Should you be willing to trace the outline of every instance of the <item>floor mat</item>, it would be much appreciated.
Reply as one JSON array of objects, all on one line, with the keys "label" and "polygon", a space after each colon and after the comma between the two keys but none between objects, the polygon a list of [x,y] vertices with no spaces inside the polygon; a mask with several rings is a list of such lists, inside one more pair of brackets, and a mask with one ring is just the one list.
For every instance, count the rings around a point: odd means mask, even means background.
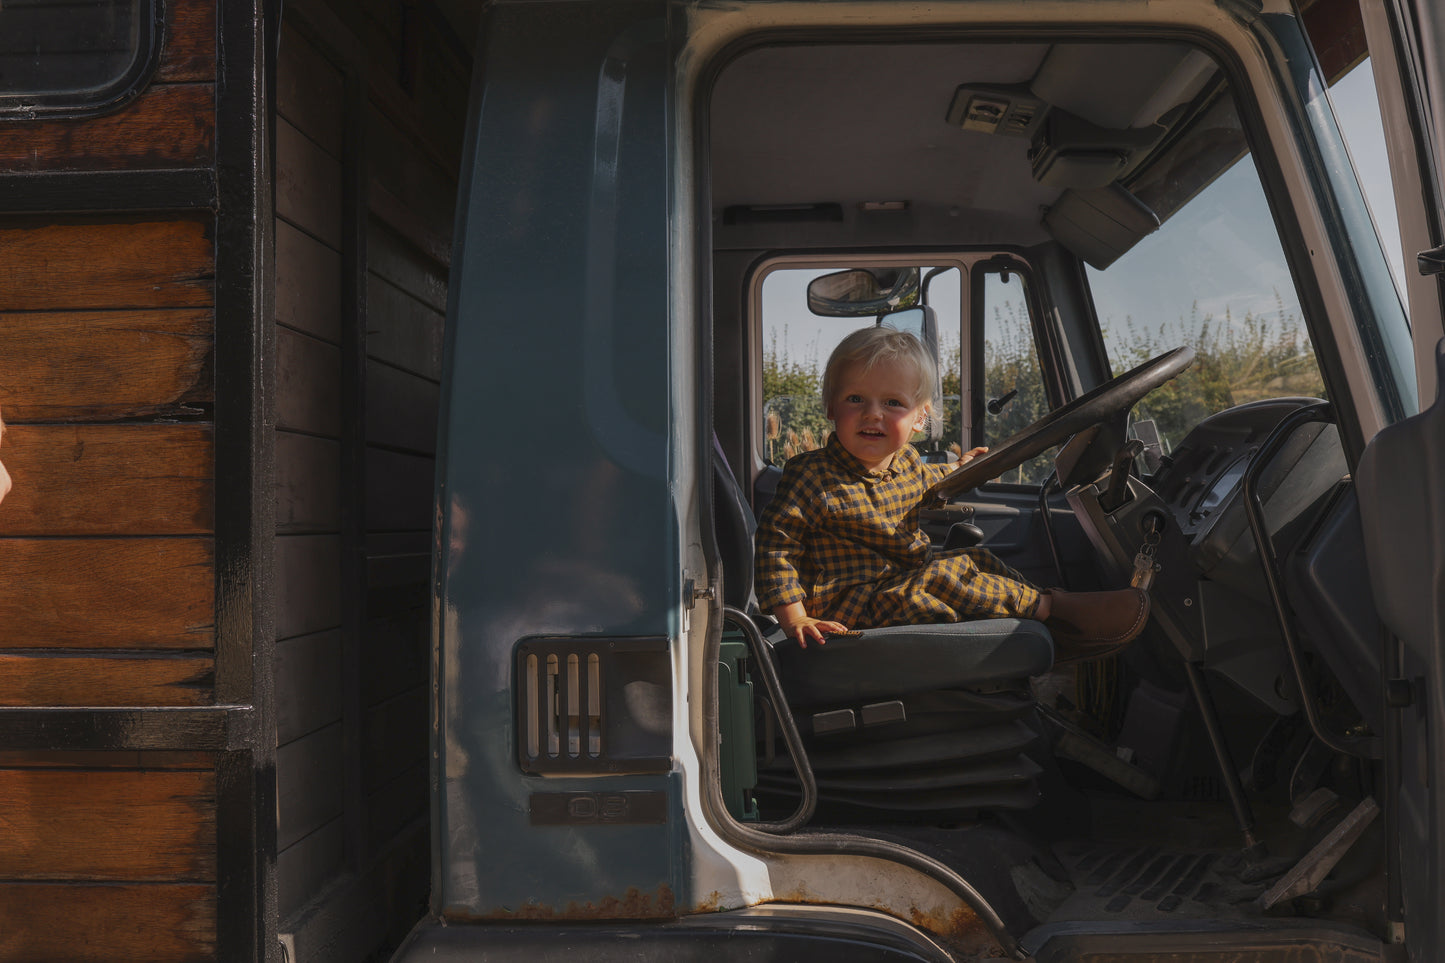
[{"label": "floor mat", "polygon": [[1248,903],[1265,890],[1271,871],[1259,879],[1261,867],[1248,864],[1237,852],[1181,852],[1155,847],[1083,842],[1060,844],[1055,851],[1074,883],[1075,892],[1050,918],[1054,920],[1084,920],[1174,918],[1243,918],[1258,915]]}]

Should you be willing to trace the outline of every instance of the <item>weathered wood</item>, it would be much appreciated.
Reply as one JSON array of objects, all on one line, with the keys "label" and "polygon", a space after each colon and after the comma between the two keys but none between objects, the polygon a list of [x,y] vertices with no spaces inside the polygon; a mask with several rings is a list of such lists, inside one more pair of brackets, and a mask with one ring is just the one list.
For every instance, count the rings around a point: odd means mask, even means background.
[{"label": "weathered wood", "polygon": [[[368,189],[369,208],[372,217],[377,219],[428,259],[445,270],[450,267],[451,224],[444,225],[440,217],[431,218],[426,211],[420,210],[391,190],[379,180],[373,178]],[[454,203],[454,191],[447,190],[443,196],[449,203]]]},{"label": "weathered wood", "polygon": [[161,83],[194,82],[215,82],[216,5],[213,0],[171,0],[166,5],[167,22],[165,40],[155,80]]},{"label": "weathered wood", "polygon": [[21,121],[0,124],[0,170],[154,169],[214,164],[215,116],[215,87],[213,83],[154,84],[127,106],[115,113],[78,119],[54,119],[37,122]]},{"label": "weathered wood", "polygon": [[368,619],[361,640],[360,679],[362,703],[366,705],[375,704],[427,683],[429,672],[430,638],[429,613],[424,604],[426,598],[418,593],[416,606],[409,611]]},{"label": "weathered wood", "polygon": [[278,849],[285,849],[340,815],[343,808],[343,726],[335,723],[277,748],[277,777]]},{"label": "weathered wood", "polygon": [[107,884],[87,886],[43,883],[0,883],[0,959],[17,963],[194,963],[214,959],[216,936],[216,893],[213,885],[181,884]]},{"label": "weathered wood", "polygon": [[344,76],[306,38],[292,27],[283,24],[277,70],[277,109],[280,115],[308,136],[333,157],[341,158],[343,151],[343,123],[345,115]]},{"label": "weathered wood", "polygon": [[194,706],[210,704],[214,675],[214,660],[208,656],[154,657],[42,655],[17,655],[0,652],[0,706]]},{"label": "weathered wood", "polygon": [[440,381],[442,369],[442,350],[444,326],[444,314],[416,299],[388,281],[370,273],[367,280],[367,310],[369,327],[366,346],[369,356],[434,381]]},{"label": "weathered wood", "polygon": [[368,847],[373,850],[381,848],[388,841],[427,813],[429,797],[428,766],[423,762],[409,768],[379,787],[367,798],[366,813],[367,820],[366,835]]},{"label": "weathered wood", "polygon": [[129,750],[24,750],[0,749],[0,768],[63,769],[138,769],[195,770],[212,771],[215,766],[215,757],[212,753],[200,752]]},{"label": "weathered wood", "polygon": [[277,424],[279,428],[291,429],[334,438],[340,435],[340,369],[341,359],[340,350],[334,345],[282,328],[277,331]]},{"label": "weathered wood", "polygon": [[0,820],[5,826],[4,845],[0,845],[0,878],[12,880],[113,880],[213,881],[215,877],[215,778],[212,772],[112,771],[75,771],[44,769],[0,769]]},{"label": "weathered wood", "polygon": [[[337,818],[293,845],[277,852],[276,871],[280,917],[285,919],[316,895],[327,883],[342,872],[344,857],[344,827],[342,819]],[[352,926],[365,925],[366,921],[353,919]],[[313,957],[298,957],[305,960]]]},{"label": "weathered wood", "polygon": [[276,524],[278,533],[289,534],[337,532],[340,524],[339,492],[340,480],[340,445],[337,441],[278,430],[276,437]]},{"label": "weathered wood", "polygon": [[438,312],[445,313],[447,301],[447,274],[443,267],[427,257],[379,220],[372,218],[367,237],[368,251],[368,269]]},{"label": "weathered wood", "polygon": [[77,212],[146,212],[153,216],[160,212],[210,210],[216,206],[215,172],[209,168],[164,169],[0,172],[0,197],[5,211],[16,214],[61,214]]},{"label": "weathered wood", "polygon": [[439,386],[429,380],[375,361],[368,361],[366,366],[367,386],[367,410],[366,427],[368,444],[380,445],[426,454],[435,453],[439,408]]},{"label": "weathered wood", "polygon": [[214,456],[211,427],[204,425],[82,425],[36,426],[16,425],[7,430],[4,441],[6,466],[19,481],[0,516],[0,535],[107,535],[130,534],[165,535],[204,534],[213,530]]},{"label": "weathered wood", "polygon": [[427,760],[427,724],[428,694],[425,687],[419,687],[366,709],[363,720],[362,751],[363,781],[368,792],[374,791],[406,770]]},{"label": "weathered wood", "polygon": [[276,210],[279,215],[335,249],[341,249],[341,197],[342,177],[340,163],[285,119],[278,118],[276,126]]},{"label": "weathered wood", "polygon": [[194,413],[192,405],[209,403],[214,395],[211,373],[213,316],[209,310],[12,313],[0,316],[0,403],[9,422],[96,421]]},{"label": "weathered wood", "polygon": [[[375,532],[367,534],[365,545],[368,590],[370,595],[375,595],[377,590],[410,589],[419,585],[425,588],[430,578],[431,531],[408,532]],[[369,611],[382,611],[369,607]]]},{"label": "weathered wood", "polygon": [[335,628],[341,624],[340,599],[340,540],[334,535],[287,535],[276,538],[276,618],[278,638],[284,639]]},{"label": "weathered wood", "polygon": [[[214,260],[207,220],[186,218],[164,221],[119,218],[107,221],[78,219],[40,224],[9,224],[0,230],[0,311],[34,311],[107,308],[205,307],[213,303]],[[0,137],[0,146],[8,143],[8,134]]]},{"label": "weathered wood", "polygon": [[340,341],[340,318],[341,270],[338,252],[279,218],[276,222],[276,318],[278,322],[334,344]]},{"label": "weathered wood", "polygon": [[366,526],[369,531],[406,531],[429,530],[431,526],[435,460],[430,456],[405,454],[370,447],[366,454]]},{"label": "weathered wood", "polygon": [[338,629],[279,642],[275,646],[275,675],[276,737],[278,745],[283,745],[338,721],[342,715],[341,633]]},{"label": "weathered wood", "polygon": [[49,538],[0,540],[0,648],[166,648],[209,649],[214,642],[214,566],[212,541],[202,538],[88,539]]}]

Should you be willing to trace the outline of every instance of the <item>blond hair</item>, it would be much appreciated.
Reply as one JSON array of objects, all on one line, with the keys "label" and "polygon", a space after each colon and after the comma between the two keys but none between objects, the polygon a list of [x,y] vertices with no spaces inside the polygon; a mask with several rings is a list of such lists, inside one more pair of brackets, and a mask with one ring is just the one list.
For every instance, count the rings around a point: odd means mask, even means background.
[{"label": "blond hair", "polygon": [[936,373],[933,359],[918,338],[911,333],[885,327],[877,326],[856,330],[843,339],[830,355],[823,375],[822,398],[826,409],[832,405],[841,375],[845,368],[856,365],[865,373],[878,364],[888,362],[900,362],[913,368],[917,375],[917,381],[908,400],[911,406],[931,403],[936,389]]}]

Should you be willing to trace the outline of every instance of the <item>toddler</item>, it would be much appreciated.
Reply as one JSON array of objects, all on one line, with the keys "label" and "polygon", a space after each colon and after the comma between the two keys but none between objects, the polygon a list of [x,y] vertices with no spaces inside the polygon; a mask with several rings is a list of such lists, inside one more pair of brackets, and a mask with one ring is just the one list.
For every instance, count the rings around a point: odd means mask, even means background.
[{"label": "toddler", "polygon": [[[828,358],[821,391],[834,431],[823,448],[789,458],[776,494],[760,518],[757,536],[756,577],[759,602],[801,646],[856,627],[951,622],[985,618],[1032,618],[1047,622],[1056,641],[1057,663],[1100,657],[1119,651],[1141,631],[1148,616],[1148,596],[1137,588],[1083,594],[1038,589],[983,547],[936,552],[919,525],[920,499],[927,489],[959,466],[924,463],[909,441],[930,415],[936,370],[933,360],[914,335],[880,326],[850,333]],[[965,463],[987,449],[975,449],[963,457]]]}]

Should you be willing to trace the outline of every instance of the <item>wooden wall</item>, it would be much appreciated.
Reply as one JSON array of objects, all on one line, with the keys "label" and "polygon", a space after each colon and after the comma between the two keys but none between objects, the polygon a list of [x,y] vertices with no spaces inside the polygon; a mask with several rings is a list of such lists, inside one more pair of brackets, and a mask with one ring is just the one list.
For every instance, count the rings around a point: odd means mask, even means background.
[{"label": "wooden wall", "polygon": [[[123,748],[126,736],[80,733],[109,707],[136,708],[130,719],[160,707],[210,708],[216,701],[214,333],[217,224],[207,193],[164,188],[208,183],[215,169],[216,20],[213,0],[170,0],[161,62],[153,83],[127,107],[101,117],[0,123],[0,404],[9,423],[3,455],[16,487],[0,509],[0,769],[0,961],[190,961],[216,958],[218,924],[217,753]],[[40,706],[54,719],[56,750],[40,739],[15,739]],[[124,184],[165,200],[151,209],[126,202]]]},{"label": "wooden wall", "polygon": [[[278,60],[276,283],[278,374],[276,455],[278,880],[283,931],[298,960],[351,960],[397,942],[424,911],[429,883],[428,778],[429,583],[433,486],[443,319],[468,65],[438,32],[445,26],[421,5],[393,3],[331,4],[313,1],[288,4]],[[408,50],[418,45],[428,53],[407,67]],[[449,92],[442,99],[426,94],[432,86]]]}]

